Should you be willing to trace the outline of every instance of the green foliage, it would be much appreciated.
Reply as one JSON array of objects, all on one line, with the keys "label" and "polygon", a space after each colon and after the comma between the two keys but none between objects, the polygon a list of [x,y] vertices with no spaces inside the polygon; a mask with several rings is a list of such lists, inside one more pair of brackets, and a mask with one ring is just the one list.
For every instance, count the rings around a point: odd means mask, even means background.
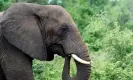
[{"label": "green foliage", "polygon": [[131,52],[133,49],[132,40],[133,42],[133,38],[132,35],[133,37],[133,32],[131,30],[125,29],[121,31],[120,28],[120,26],[116,25],[116,28],[110,31],[108,31],[108,32],[103,40],[103,47],[105,47],[105,48],[104,52],[105,51],[110,54],[107,54],[111,56],[116,60],[114,61],[123,60],[126,55],[130,53],[131,53]]},{"label": "green foliage", "polygon": [[[129,21],[131,18],[131,13],[129,9],[131,8],[128,6],[127,5],[128,1],[121,0],[120,2],[111,2],[103,8],[105,9],[105,10],[107,14],[107,16],[110,20],[114,22],[114,21],[118,22],[118,24],[124,27]],[[115,4],[115,5],[112,4],[116,3]]]},{"label": "green foliage", "polygon": [[[118,61],[115,63],[113,63],[107,60],[108,59],[104,57],[106,56],[102,54],[100,55],[95,56],[96,58],[95,59],[95,63],[93,63],[93,66],[95,67],[91,68],[95,71],[92,72],[91,79],[94,80],[132,80],[133,79],[132,76],[133,76],[132,71],[133,71],[132,66],[127,66],[127,67],[123,69],[123,68],[119,66],[122,62],[123,63],[124,62]],[[100,60],[99,58],[100,56]]]},{"label": "green foliage", "polygon": [[63,65],[64,60],[60,57],[56,57],[56,59],[54,61],[50,62],[44,62],[46,63],[35,60],[34,63],[33,67],[35,78],[35,80],[60,80],[61,78],[61,73],[63,69],[63,67],[64,63]]},{"label": "green foliage", "polygon": [[116,2],[115,6],[111,6],[112,2],[105,6],[105,8],[104,12],[95,15],[88,18],[91,18],[89,24],[83,29],[83,33],[82,35],[84,39],[84,41],[88,44],[89,52],[93,53],[91,55],[93,63],[92,64],[92,72],[91,79],[94,80],[132,80],[133,72],[133,67],[132,69],[133,63],[132,64],[133,54],[133,34],[131,26],[132,24],[131,16],[131,12],[129,11],[129,7],[124,5],[119,5],[123,3],[123,1],[120,3]]},{"label": "green foliage", "polygon": [[12,1],[13,0],[0,0],[0,11],[2,11],[6,9],[11,5]]},{"label": "green foliage", "polygon": [[84,39],[85,42],[88,43],[88,46],[91,51],[97,51],[101,49],[103,45],[102,45],[101,41],[102,43],[103,36],[104,38],[106,31],[107,33],[107,23],[104,22],[107,22],[106,19],[103,18],[103,15],[96,15],[98,16],[93,16],[89,19],[91,19],[89,25],[86,27],[85,27],[83,31],[84,31],[82,35]]},{"label": "green foliage", "polygon": [[[132,62],[133,54],[132,55],[133,47],[133,32],[127,28],[125,27],[123,30],[123,26],[118,25],[118,22],[114,22],[110,25],[111,20],[109,20],[107,16],[102,14],[94,16],[91,17],[91,22],[89,23],[87,27],[85,27],[82,35],[84,39],[84,40],[88,45],[89,51],[94,54],[91,54],[93,60],[92,67],[93,73],[92,71],[91,79],[94,80],[132,80],[133,71],[132,66],[133,66]],[[110,26],[112,27],[111,29]]]},{"label": "green foliage", "polygon": [[[62,76],[62,72],[64,64],[64,59],[62,57],[58,57],[56,56],[55,60],[50,62],[44,62],[36,60],[34,60],[33,69],[35,77],[35,80],[60,80],[62,78],[61,74]],[[72,65],[71,63],[71,73],[70,71],[71,76],[74,76],[76,72],[75,67],[75,65],[73,61],[71,61]]]},{"label": "green foliage", "polygon": [[24,2],[33,3],[44,4],[42,5],[47,4],[48,4],[48,1],[50,0],[15,0],[15,2]]}]

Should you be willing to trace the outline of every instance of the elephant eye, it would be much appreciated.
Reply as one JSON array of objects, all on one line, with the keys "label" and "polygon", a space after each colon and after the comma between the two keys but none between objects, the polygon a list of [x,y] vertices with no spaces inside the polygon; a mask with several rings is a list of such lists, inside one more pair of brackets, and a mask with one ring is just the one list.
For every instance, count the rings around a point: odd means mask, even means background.
[{"label": "elephant eye", "polygon": [[65,33],[68,31],[68,27],[66,26],[62,26],[64,27],[61,27],[62,32]]},{"label": "elephant eye", "polygon": [[69,31],[68,27],[69,26],[65,24],[61,26],[58,31],[60,35],[64,35],[65,34]]}]

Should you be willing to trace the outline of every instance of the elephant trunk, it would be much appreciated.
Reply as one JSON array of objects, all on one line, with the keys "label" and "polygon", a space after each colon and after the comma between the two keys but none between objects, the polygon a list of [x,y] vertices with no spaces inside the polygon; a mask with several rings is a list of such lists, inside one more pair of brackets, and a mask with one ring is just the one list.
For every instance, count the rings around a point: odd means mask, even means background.
[{"label": "elephant trunk", "polygon": [[[62,75],[62,80],[88,80],[89,76],[90,76],[91,66],[90,64],[84,64],[79,62],[75,60],[74,60],[76,64],[77,69],[77,73],[75,77],[70,77],[70,73],[69,75],[70,69],[70,58],[72,57],[69,56],[65,58],[65,62]],[[84,55],[83,52],[81,56],[81,54],[79,55],[78,56],[83,59],[87,61],[90,61],[89,57],[86,52]]]},{"label": "elephant trunk", "polygon": [[[79,32],[77,28],[75,30],[75,28],[71,30],[73,31],[69,31],[72,33],[68,33],[70,34],[66,36],[66,41],[64,41],[64,45],[63,47],[65,51],[66,54],[70,56],[65,57],[65,61],[63,70],[62,75],[62,80],[88,80],[90,76],[91,70],[91,66],[90,59],[88,53],[88,48],[85,44],[82,38],[81,37]],[[71,78],[69,73],[70,71],[70,59],[71,57],[74,58],[75,64],[76,62],[77,71],[76,76],[72,77]],[[77,25],[72,25],[75,26]]]}]

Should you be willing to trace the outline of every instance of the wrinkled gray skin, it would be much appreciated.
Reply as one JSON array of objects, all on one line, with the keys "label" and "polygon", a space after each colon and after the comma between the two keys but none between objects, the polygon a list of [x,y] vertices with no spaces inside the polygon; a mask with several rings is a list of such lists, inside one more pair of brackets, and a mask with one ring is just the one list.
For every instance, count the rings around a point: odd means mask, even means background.
[{"label": "wrinkled gray skin", "polygon": [[[0,20],[3,14],[3,12],[0,12]],[[1,25],[0,27],[0,37],[2,33],[1,29]]]},{"label": "wrinkled gray skin", "polygon": [[85,65],[75,61],[77,68],[77,74],[76,76],[72,78],[69,76],[70,54],[74,54],[83,59],[87,61],[90,61],[87,48],[81,37],[77,27],[71,17],[67,12],[66,10],[59,6],[55,5],[44,5],[46,6],[36,4],[28,3],[18,3],[14,4],[8,9],[3,13],[3,15],[0,20],[1,29],[2,33],[0,39],[0,70],[2,74],[0,75],[1,79],[0,80],[6,80],[5,77],[6,75],[7,80],[35,80],[33,79],[32,68],[32,59],[45,60],[49,61],[54,59],[54,54],[57,54],[65,58],[65,61],[62,75],[62,79],[65,80],[88,80],[90,73],[91,69],[91,65]]}]

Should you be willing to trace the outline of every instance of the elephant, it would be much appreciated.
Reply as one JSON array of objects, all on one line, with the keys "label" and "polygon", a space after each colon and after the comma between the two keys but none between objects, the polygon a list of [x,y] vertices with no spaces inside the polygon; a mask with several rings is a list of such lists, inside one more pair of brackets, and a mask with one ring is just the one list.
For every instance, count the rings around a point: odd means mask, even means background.
[{"label": "elephant", "polygon": [[3,14],[3,12],[0,12],[0,18]]},{"label": "elephant", "polygon": [[[41,61],[50,61],[54,59],[54,55],[57,54],[62,57],[65,58],[64,67],[62,73],[62,80],[88,80],[90,76],[91,72],[91,60],[88,53],[88,49],[83,40],[77,27],[69,13],[62,7],[58,5],[42,5],[31,3],[14,3],[5,11],[0,19],[0,27],[1,31],[0,44],[0,80],[34,80],[34,78],[32,68],[32,61],[33,59],[37,59]],[[77,71],[76,76],[72,77],[71,78],[69,73],[70,69],[70,59],[73,58],[75,62],[77,67]]]},{"label": "elephant", "polygon": [[[3,14],[3,12],[0,12],[0,20]],[[1,25],[0,27],[0,35],[1,33]]]}]

